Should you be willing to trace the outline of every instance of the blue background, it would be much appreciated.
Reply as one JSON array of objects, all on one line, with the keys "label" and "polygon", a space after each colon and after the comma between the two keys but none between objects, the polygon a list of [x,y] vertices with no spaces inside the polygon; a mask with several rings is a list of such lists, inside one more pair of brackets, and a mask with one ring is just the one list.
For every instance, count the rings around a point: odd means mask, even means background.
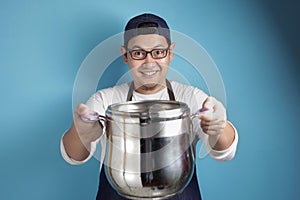
[{"label": "blue background", "polygon": [[[141,1],[133,0],[128,1],[72,0],[61,1],[29,0],[20,1],[14,0],[0,0],[0,87],[1,95],[0,102],[1,108],[0,125],[1,129],[0,150],[0,199],[95,199],[98,182],[98,161],[93,159],[84,165],[72,166],[66,163],[60,155],[59,144],[62,134],[72,123],[72,91],[77,71],[84,59],[93,48],[108,37],[122,31],[128,19],[137,14],[148,11],[158,14],[166,18],[171,28],[187,35],[195,40],[204,47],[213,59],[221,72],[227,93],[227,107],[229,119],[233,122],[239,131],[240,141],[236,156],[233,161],[223,163],[217,162],[208,157],[198,160],[198,173],[204,199],[229,199],[233,200],[262,199],[299,199],[300,176],[299,149],[298,144],[300,140],[299,121],[300,106],[299,81],[299,17],[300,4],[295,1],[246,1],[230,0],[226,1],[166,0]],[[108,85],[113,85],[116,80],[112,75],[103,81]]]}]

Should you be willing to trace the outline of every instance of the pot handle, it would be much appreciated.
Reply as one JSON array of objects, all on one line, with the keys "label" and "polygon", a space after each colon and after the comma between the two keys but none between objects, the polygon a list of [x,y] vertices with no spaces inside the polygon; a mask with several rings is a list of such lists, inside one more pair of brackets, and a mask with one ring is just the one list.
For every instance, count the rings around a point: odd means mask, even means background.
[{"label": "pot handle", "polygon": [[98,114],[98,113],[94,111],[91,111],[86,114],[81,116],[81,119],[86,122],[94,122],[99,121],[99,120],[104,122],[106,121],[106,117]]},{"label": "pot handle", "polygon": [[200,109],[195,113],[191,115],[191,118],[192,120],[200,114],[212,113],[213,111],[213,109],[209,109],[207,110],[202,108]]},{"label": "pot handle", "polygon": [[194,138],[195,134],[194,136],[195,132],[194,134],[193,119],[194,119],[200,114],[212,113],[213,111],[213,109],[209,109],[207,110],[202,108],[200,109],[195,113],[190,116],[191,122],[191,126],[192,138]]}]

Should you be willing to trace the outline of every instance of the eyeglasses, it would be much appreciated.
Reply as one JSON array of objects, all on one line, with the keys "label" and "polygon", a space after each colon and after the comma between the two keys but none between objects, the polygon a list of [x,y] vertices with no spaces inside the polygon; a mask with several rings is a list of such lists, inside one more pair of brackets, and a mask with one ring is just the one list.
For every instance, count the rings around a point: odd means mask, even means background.
[{"label": "eyeglasses", "polygon": [[147,51],[142,49],[136,49],[127,51],[130,55],[132,59],[137,60],[142,60],[146,58],[148,54],[149,53],[150,53],[153,59],[161,59],[166,57],[169,49],[169,46],[168,48],[162,49],[152,49],[151,51]]}]

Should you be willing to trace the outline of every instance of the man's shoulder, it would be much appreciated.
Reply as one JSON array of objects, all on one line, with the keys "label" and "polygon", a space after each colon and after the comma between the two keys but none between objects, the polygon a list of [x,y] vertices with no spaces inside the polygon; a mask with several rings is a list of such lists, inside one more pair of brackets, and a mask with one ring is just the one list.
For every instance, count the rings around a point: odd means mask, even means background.
[{"label": "man's shoulder", "polygon": [[122,83],[122,84],[109,87],[98,90],[97,92],[103,93],[107,93],[116,92],[128,91],[130,84],[131,83]]},{"label": "man's shoulder", "polygon": [[105,109],[107,106],[112,104],[115,103],[123,102],[125,100],[129,89],[130,83],[125,83],[118,85],[101,89],[94,93],[90,99],[90,100],[94,102],[96,101],[100,102],[104,105]]},{"label": "man's shoulder", "polygon": [[172,80],[170,81],[173,89],[179,91],[189,91],[197,89],[199,90],[199,89],[191,85],[185,84],[186,83],[182,83],[175,81]]},{"label": "man's shoulder", "polygon": [[205,98],[207,95],[200,89],[194,86],[178,82],[174,81],[170,81],[172,86],[172,88],[174,92],[177,99],[183,101],[188,101],[194,98],[201,99]]},{"label": "man's shoulder", "polygon": [[127,96],[125,95],[127,94],[129,89],[130,83],[124,83],[119,85],[118,85],[101,89],[99,90],[95,93],[94,94],[95,97],[100,97],[102,99],[106,99],[110,101],[109,99],[117,98],[118,99],[123,99],[123,96]]}]

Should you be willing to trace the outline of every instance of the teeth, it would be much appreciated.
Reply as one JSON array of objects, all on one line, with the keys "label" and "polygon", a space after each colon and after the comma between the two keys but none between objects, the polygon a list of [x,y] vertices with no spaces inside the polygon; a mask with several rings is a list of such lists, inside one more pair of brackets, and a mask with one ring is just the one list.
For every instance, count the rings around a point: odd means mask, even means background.
[{"label": "teeth", "polygon": [[150,76],[156,73],[156,71],[151,71],[147,72],[141,72],[144,74]]}]

